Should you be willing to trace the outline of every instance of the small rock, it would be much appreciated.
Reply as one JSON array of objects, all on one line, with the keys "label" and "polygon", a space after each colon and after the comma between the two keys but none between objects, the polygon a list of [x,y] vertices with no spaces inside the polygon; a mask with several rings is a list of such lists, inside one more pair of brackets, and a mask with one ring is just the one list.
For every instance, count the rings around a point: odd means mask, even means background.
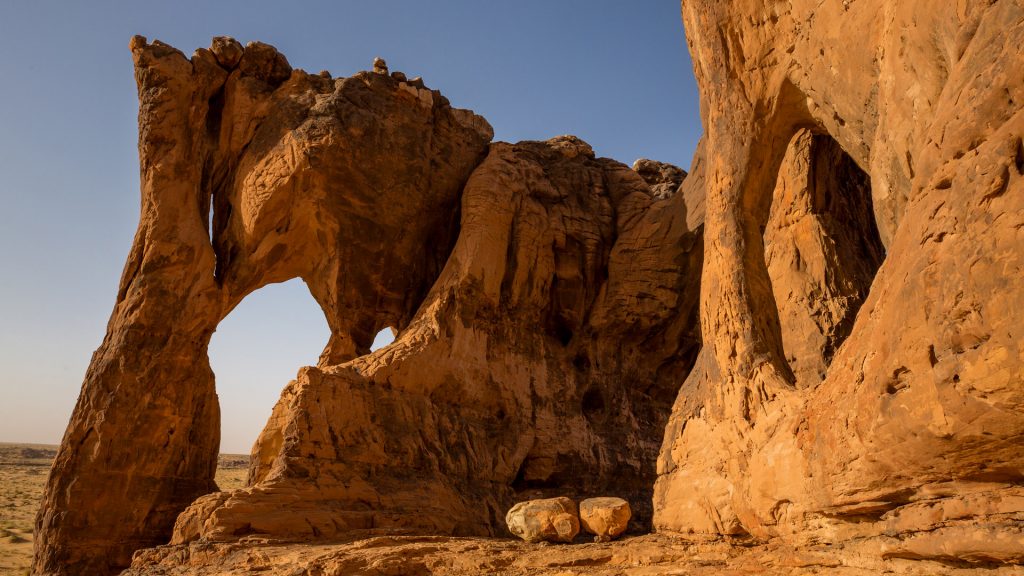
[{"label": "small rock", "polygon": [[594,542],[607,542],[624,533],[631,517],[631,510],[628,502],[620,498],[612,497],[601,497],[583,500],[580,504],[580,517],[583,528],[588,532],[595,535]]},{"label": "small rock", "polygon": [[653,196],[658,199],[662,199],[670,197],[676,193],[688,174],[685,170],[670,164],[647,159],[637,159],[632,167],[650,187]]},{"label": "small rock", "polygon": [[406,75],[403,72],[397,71],[391,73],[391,77],[396,80],[400,82],[405,82],[407,79]]},{"label": "small rock", "polygon": [[518,503],[509,510],[506,516],[506,520],[509,530],[515,535],[528,542],[571,542],[579,532],[580,526],[576,503],[567,497],[533,500]]},{"label": "small rock", "polygon": [[375,73],[387,75],[388,73],[388,68],[385,60],[379,57],[376,57],[373,62],[373,72]]},{"label": "small rock", "polygon": [[238,63],[238,68],[243,76],[252,76],[274,87],[278,86],[289,78],[292,72],[292,68],[285,57],[272,46],[261,42],[249,42],[245,47],[241,58]]},{"label": "small rock", "polygon": [[239,62],[243,54],[244,50],[240,42],[231,37],[225,36],[218,36],[213,38],[210,49],[213,53],[218,63],[224,68],[228,70],[234,69]]}]

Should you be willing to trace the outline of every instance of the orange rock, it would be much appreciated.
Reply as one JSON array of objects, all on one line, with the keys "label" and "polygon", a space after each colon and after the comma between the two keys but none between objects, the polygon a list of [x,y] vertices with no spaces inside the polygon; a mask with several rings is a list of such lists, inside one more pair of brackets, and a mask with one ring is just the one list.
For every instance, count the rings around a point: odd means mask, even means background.
[{"label": "orange rock", "polygon": [[366,353],[376,331],[389,325],[406,326],[444,264],[458,231],[457,210],[462,186],[485,155],[492,134],[486,122],[467,112],[457,114],[439,94],[429,108],[408,100],[390,77],[366,73],[334,81],[291,69],[285,58],[267,44],[251,43],[229,72],[231,41],[214,40],[213,52],[199,49],[190,60],[174,48],[137,37],[131,42],[139,90],[140,163],[142,174],[142,215],[104,342],[94,356],[55,465],[37,521],[37,573],[106,574],[127,566],[134,549],[167,542],[179,512],[200,496],[217,490],[213,481],[219,437],[219,408],[205,349],[218,323],[246,295],[266,284],[301,276],[325,311],[332,332],[323,360],[333,364]]},{"label": "orange rock", "polygon": [[631,511],[628,502],[620,498],[612,497],[587,498],[581,502],[579,508],[582,527],[588,532],[595,535],[594,542],[606,542],[618,537],[626,531],[631,517]]},{"label": "orange rock", "polygon": [[[271,46],[250,42],[231,71],[233,42],[222,38],[189,60],[174,48],[139,37],[132,44],[139,86],[143,213],[106,338],[93,360],[38,516],[37,573],[110,573],[128,565],[133,550],[159,544],[249,537],[328,538],[368,528],[465,535],[504,535],[503,510],[524,498],[611,492],[628,498],[641,524],[650,522],[655,460],[672,400],[700,345],[695,324],[701,253],[700,214],[686,205],[701,196],[699,176],[670,198],[659,199],[640,175],[620,163],[596,157],[588,144],[572,136],[517,144],[491,143],[488,123],[471,112],[452,109],[439,92],[377,72],[336,79],[295,70]],[[254,448],[248,488],[221,494],[212,482],[219,435],[218,405],[205,348],[215,327],[246,295],[268,283],[302,277],[326,314],[332,335],[317,367],[305,367],[286,389]],[[376,332],[389,326],[399,329],[395,343],[372,354],[367,350]]]},{"label": "orange rock", "polygon": [[527,542],[572,542],[580,529],[580,521],[576,503],[568,497],[533,500],[516,503],[507,513],[505,518],[508,529],[511,533]]},{"label": "orange rock", "polygon": [[[702,100],[704,135],[689,173],[647,160],[632,169],[596,155],[572,135],[519,144],[491,143],[490,125],[470,111],[453,109],[440,93],[384,67],[339,79],[294,70],[272,46],[219,39],[189,59],[165,44],[132,38],[139,93],[143,213],[104,342],[93,358],[37,518],[35,572],[42,574],[108,574],[127,566],[133,551],[172,541],[172,546],[139,552],[134,570],[218,572],[222,566],[270,569],[245,542],[353,540],[360,534],[504,535],[503,510],[524,499],[618,493],[635,513],[634,529],[653,525],[662,534],[641,541],[591,544],[550,558],[447,538],[435,540],[469,555],[456,563],[432,542],[413,559],[400,541],[337,544],[336,553],[275,548],[276,567],[292,571],[314,562],[345,573],[375,561],[392,573],[453,573],[584,565],[711,566],[720,571],[953,572],[972,564],[1011,574],[1023,560],[1024,352],[1020,336],[1024,242],[1024,8],[1019,1],[952,2],[942,10],[922,1],[866,0],[777,2],[684,0],[681,6]],[[248,487],[221,493],[213,483],[220,414],[205,349],[219,321],[254,289],[302,277],[327,316],[332,335],[317,367],[305,367],[285,389],[254,449]],[[368,354],[373,335],[388,325],[399,330],[394,344]]]},{"label": "orange rock", "polygon": [[[1024,7],[1018,2],[951,2],[940,11],[929,3],[886,0],[762,2],[683,0],[683,14],[701,93],[707,167],[707,248],[702,278],[701,324],[704,346],[695,368],[682,387],[666,432],[655,495],[655,527],[663,532],[777,537],[796,547],[857,542],[861,555],[999,564],[1024,559],[1018,520],[1024,503],[1014,500],[999,512],[992,505],[1024,478],[1024,364],[1018,331],[1024,294],[1020,258],[1024,251],[1024,164],[1022,150],[1024,86]],[[941,519],[922,513],[924,504],[933,511],[957,508],[963,512]]]}]

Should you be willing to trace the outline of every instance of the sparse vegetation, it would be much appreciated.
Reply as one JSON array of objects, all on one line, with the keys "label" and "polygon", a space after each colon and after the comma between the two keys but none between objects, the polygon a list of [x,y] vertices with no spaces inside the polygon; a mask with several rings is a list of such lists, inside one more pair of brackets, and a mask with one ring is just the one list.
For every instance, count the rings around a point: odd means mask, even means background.
[{"label": "sparse vegetation", "polygon": [[[0,443],[0,576],[27,576],[30,572],[34,518],[40,502],[49,469],[57,450],[57,446]],[[216,480],[222,490],[229,490],[243,487],[247,476],[248,455],[221,455]]]}]

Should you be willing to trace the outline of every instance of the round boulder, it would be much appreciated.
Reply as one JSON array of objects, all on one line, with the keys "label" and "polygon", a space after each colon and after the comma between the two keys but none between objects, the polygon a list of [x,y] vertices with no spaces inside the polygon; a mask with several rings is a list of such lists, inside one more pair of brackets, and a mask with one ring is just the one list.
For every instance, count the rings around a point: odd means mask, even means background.
[{"label": "round boulder", "polygon": [[511,508],[506,515],[506,522],[511,533],[528,542],[571,542],[579,532],[580,526],[576,503],[568,497],[558,497],[520,502]]},{"label": "round boulder", "polygon": [[615,538],[625,532],[631,517],[631,510],[628,502],[620,498],[612,497],[600,497],[583,500],[580,504],[580,517],[583,528],[588,532],[595,535],[594,542],[605,542]]}]

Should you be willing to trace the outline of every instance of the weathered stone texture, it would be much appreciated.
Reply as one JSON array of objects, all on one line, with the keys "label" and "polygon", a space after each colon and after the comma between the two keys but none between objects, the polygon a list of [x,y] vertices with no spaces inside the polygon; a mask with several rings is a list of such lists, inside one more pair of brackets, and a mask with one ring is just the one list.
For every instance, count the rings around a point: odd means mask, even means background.
[{"label": "weathered stone texture", "polygon": [[136,36],[131,43],[138,83],[142,209],[139,230],[127,262],[106,338],[94,356],[55,465],[37,522],[38,544],[35,568],[38,573],[103,574],[127,565],[134,549],[166,542],[178,513],[197,497],[216,490],[213,480],[219,443],[219,409],[205,348],[219,321],[247,294],[266,284],[301,276],[325,312],[333,336],[324,353],[325,362],[350,359],[367,350],[376,331],[388,325],[405,326],[444,263],[459,227],[454,216],[462,186],[485,154],[492,134],[486,123],[455,112],[439,94],[428,91],[429,99],[413,97],[391,78],[369,72],[334,81],[293,69],[271,46],[252,42],[236,60],[232,42],[215,41],[213,51],[197,50],[190,60],[174,48]]},{"label": "weathered stone texture", "polygon": [[[1013,571],[1024,559],[1024,342],[1022,335],[1024,224],[1024,5],[1015,0],[927,2],[887,0],[682,0],[682,11],[701,95],[704,135],[689,171],[646,159],[629,167],[594,155],[587,143],[568,135],[541,142],[494,143],[488,122],[382,62],[348,79],[302,73],[269,45],[218,38],[190,59],[163,43],[132,40],[140,100],[141,219],[105,340],[93,359],[37,518],[37,574],[106,574],[128,566],[133,550],[173,542],[138,554],[133,571],[218,573],[218,566],[356,570],[376,562],[382,573],[471,573],[536,561],[509,542],[480,544],[447,536],[506,536],[506,513],[515,502],[540,498],[617,496],[629,503],[632,532],[653,526],[661,535],[563,553],[542,566],[682,565],[712,549],[715,571],[828,570],[836,573]],[[302,277],[325,314],[332,333],[318,366],[303,368],[285,390],[255,446],[247,488],[220,493],[213,482],[220,413],[205,349],[216,326],[246,295],[266,284]],[[417,540],[352,543],[359,535],[426,533],[468,555],[456,561]],[[280,544],[265,558],[243,545],[282,539],[350,542],[306,555]],[[394,344],[369,354],[373,334],[389,325],[398,331]]]},{"label": "weathered stone texture", "polygon": [[[374,71],[338,79],[296,71],[270,46],[221,38],[189,59],[170,46],[136,37],[132,43],[139,87],[143,214],[107,337],[88,374],[40,512],[37,573],[108,573],[125,566],[136,548],[200,538],[227,540],[249,535],[326,539],[352,530],[389,528],[431,533],[505,535],[504,513],[516,499],[567,493],[577,498],[608,492],[628,498],[638,512],[637,530],[649,525],[656,456],[673,397],[700,347],[695,322],[701,257],[700,222],[685,206],[700,190],[660,199],[640,175],[620,163],[595,157],[589,145],[569,135],[538,143],[490,144],[491,127],[472,112],[452,109],[443,96],[376,63]],[[205,349],[219,321],[247,295],[263,285],[302,277],[327,317],[332,334],[318,367],[305,367],[287,388],[254,448],[249,488],[221,494],[212,481],[219,435],[218,406]],[[389,325],[400,331],[394,344],[371,355],[368,348],[376,332]],[[666,168],[672,189],[681,186],[680,171]]]},{"label": "weathered stone texture", "polygon": [[[1024,366],[1019,328],[1024,289],[1020,272],[1024,247],[1024,164],[1021,160],[1024,90],[1024,6],[1015,1],[928,3],[881,0],[764,2],[683,0],[682,8],[702,96],[708,168],[706,246],[701,302],[702,354],[677,398],[660,458],[654,522],[659,531],[780,537],[799,545],[855,543],[860,556],[983,563],[1024,561],[1020,480],[1024,477]],[[865,202],[864,184],[870,184],[870,210]]]},{"label": "weathered stone texture", "polygon": [[[496,143],[467,182],[462,197],[460,235],[446,265],[416,315],[391,346],[343,364],[304,369],[286,389],[255,447],[249,488],[202,498],[180,516],[173,542],[183,543],[197,538],[232,539],[243,533],[330,537],[352,529],[389,528],[464,535],[505,535],[505,511],[518,499],[529,497],[585,496],[608,492],[627,496],[644,514],[637,526],[649,523],[653,466],[676,383],[688,369],[698,345],[691,327],[696,308],[692,276],[699,267],[699,244],[682,221],[686,210],[672,210],[679,219],[661,218],[668,202],[655,200],[645,182],[624,165],[594,157],[588,145],[570,136],[544,142]],[[679,264],[648,275],[667,249]]]}]

